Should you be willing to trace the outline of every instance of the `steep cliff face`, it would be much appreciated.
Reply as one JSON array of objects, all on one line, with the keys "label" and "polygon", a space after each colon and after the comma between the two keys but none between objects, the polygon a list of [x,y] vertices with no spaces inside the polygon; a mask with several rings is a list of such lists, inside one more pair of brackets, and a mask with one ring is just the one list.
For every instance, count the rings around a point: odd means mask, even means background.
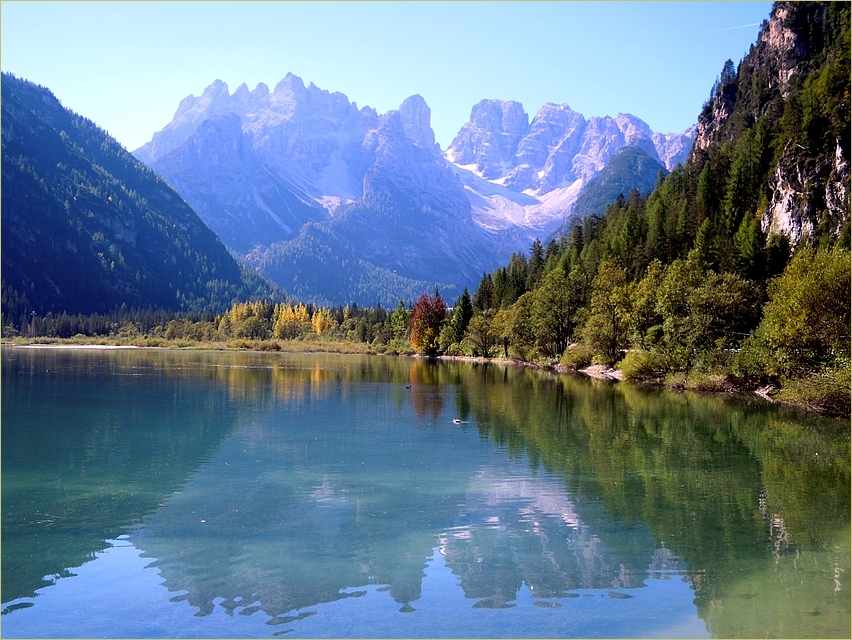
[{"label": "steep cliff face", "polygon": [[399,108],[399,112],[404,131],[406,137],[426,149],[438,153],[439,147],[435,140],[434,132],[431,127],[431,111],[422,96],[415,94],[403,101]]},{"label": "steep cliff face", "polygon": [[224,110],[208,118],[179,146],[155,162],[153,167],[168,179],[169,183],[180,192],[204,221],[229,248],[246,254],[256,246],[258,238],[264,238],[264,245],[293,238],[304,224],[329,219],[328,211],[284,179],[267,170],[252,143],[250,135],[242,131],[239,115]]},{"label": "steep cliff face", "polygon": [[812,237],[823,234],[837,237],[849,223],[849,6],[845,3],[813,3],[779,2],[774,5],[770,19],[764,22],[757,41],[736,70],[729,60],[699,118],[692,160],[699,166],[723,151],[724,145],[735,146],[746,132],[762,127],[765,150],[757,151],[771,157],[763,184],[767,197],[759,212],[762,231],[769,236],[785,236],[795,247],[805,235]]},{"label": "steep cliff face", "polygon": [[847,154],[838,140],[833,155],[817,157],[813,162],[805,162],[793,151],[785,150],[770,179],[770,187],[773,194],[771,203],[763,211],[761,217],[761,228],[768,236],[779,235],[788,237],[793,245],[797,245],[804,235],[814,237],[819,234],[821,227],[833,236],[839,235],[843,227],[849,223],[850,201],[849,189],[850,171]]},{"label": "steep cliff face", "polygon": [[539,196],[570,186],[578,181],[585,184],[602,170],[613,156],[626,146],[639,147],[670,170],[685,160],[689,153],[695,133],[694,127],[681,134],[664,134],[653,132],[645,122],[631,114],[619,114],[615,117],[592,117],[588,119],[565,104],[545,103],[530,122],[520,103],[495,100],[483,100],[473,107],[470,120],[462,127],[445,154],[450,162],[474,172],[483,179],[503,185],[515,192],[526,192]]},{"label": "steep cliff face", "polygon": [[447,150],[447,158],[459,165],[475,165],[478,173],[486,179],[496,178],[504,174],[504,167],[511,162],[519,143],[528,130],[529,119],[520,103],[512,101],[482,100],[472,108],[470,120],[461,129]]}]

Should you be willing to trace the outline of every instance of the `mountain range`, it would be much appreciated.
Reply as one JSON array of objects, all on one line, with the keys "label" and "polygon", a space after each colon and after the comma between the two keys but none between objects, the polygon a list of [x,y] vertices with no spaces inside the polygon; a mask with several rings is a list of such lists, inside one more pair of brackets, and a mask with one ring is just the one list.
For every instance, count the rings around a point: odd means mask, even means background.
[{"label": "mountain range", "polygon": [[526,249],[535,237],[547,236],[572,216],[572,206],[587,185],[624,147],[635,147],[669,171],[688,156],[696,128],[681,134],[655,134],[642,120],[630,115],[587,119],[566,105],[545,104],[531,120],[520,103],[485,99],[473,107],[470,119],[443,153],[430,126],[431,111],[421,95],[410,96],[396,109],[380,115],[370,107],[360,108],[343,94],[327,92],[289,73],[271,92],[263,82],[252,91],[244,84],[231,94],[226,84],[217,80],[200,95],[183,99],[172,121],[133,153],[174,187],[224,243],[258,271],[299,298],[322,304],[362,303],[391,305],[439,286],[450,298],[512,254]]}]

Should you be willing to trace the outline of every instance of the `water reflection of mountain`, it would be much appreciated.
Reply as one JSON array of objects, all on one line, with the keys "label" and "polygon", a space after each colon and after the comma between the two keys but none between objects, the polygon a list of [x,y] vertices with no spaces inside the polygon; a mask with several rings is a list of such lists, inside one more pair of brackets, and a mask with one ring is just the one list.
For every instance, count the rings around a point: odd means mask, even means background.
[{"label": "water reflection of mountain", "polygon": [[[366,398],[337,390],[320,401],[280,402],[277,408],[232,432],[216,453],[165,506],[147,517],[130,539],[162,574],[165,586],[206,615],[220,597],[226,609],[262,610],[273,619],[348,596],[366,584],[387,584],[391,595],[406,611],[420,597],[421,581],[432,550],[438,543],[467,597],[478,600],[477,606],[500,606],[513,600],[524,581],[542,597],[561,597],[569,589],[640,587],[659,558],[651,535],[643,526],[617,526],[600,510],[599,522],[583,523],[578,518],[561,482],[545,474],[537,477],[471,432],[453,425],[450,415],[427,412],[438,423],[425,423],[413,401],[397,406],[393,391]],[[597,526],[619,540],[620,553],[615,553],[594,534]],[[665,568],[677,568],[677,560],[668,557]],[[434,388],[420,398],[439,393]]]},{"label": "water reflection of mountain", "polygon": [[570,591],[581,589],[617,589],[643,587],[650,571],[681,571],[685,568],[667,549],[654,549],[654,539],[644,526],[618,526],[617,535],[625,553],[616,553],[596,535],[595,528],[614,529],[611,519],[599,511],[591,522],[581,521],[562,483],[546,476],[499,476],[486,471],[478,475],[471,484],[458,525],[439,537],[446,563],[459,578],[466,597],[481,599],[478,605],[485,607],[502,607],[514,600],[524,582],[537,598],[557,598],[577,596]]},{"label": "water reflection of mountain", "polygon": [[53,583],[57,578],[74,574],[69,570],[91,560],[128,526],[136,523],[183,483],[202,457],[214,450],[231,427],[234,413],[226,397],[209,391],[199,382],[190,384],[154,363],[140,369],[140,354],[107,354],[85,351],[52,351],[3,348],[2,364],[2,602],[35,595],[35,591]]},{"label": "water reflection of mountain", "polygon": [[40,579],[85,562],[128,525],[137,525],[132,541],[156,563],[167,587],[205,613],[224,597],[223,608],[247,614],[261,609],[279,621],[295,610],[358,594],[364,584],[384,584],[403,609],[418,599],[426,561],[438,545],[468,598],[481,607],[510,605],[522,581],[539,597],[553,597],[582,588],[621,589],[639,586],[646,577],[688,569],[699,613],[715,635],[794,635],[849,636],[849,607],[849,427],[748,401],[736,402],[602,384],[507,367],[428,362],[419,359],[217,353],[26,354],[30,368],[21,374],[3,351],[3,599],[7,602],[46,584]]}]

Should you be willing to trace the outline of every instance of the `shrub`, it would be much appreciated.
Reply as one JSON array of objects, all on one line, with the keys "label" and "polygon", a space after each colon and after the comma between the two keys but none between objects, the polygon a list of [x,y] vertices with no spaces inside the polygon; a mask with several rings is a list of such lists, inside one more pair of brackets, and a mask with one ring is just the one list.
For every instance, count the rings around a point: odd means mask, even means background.
[{"label": "shrub", "polygon": [[802,378],[784,380],[780,392],[775,395],[775,399],[805,405],[818,412],[831,415],[848,417],[850,413],[850,365],[849,358],[838,358],[834,364],[826,367],[815,373]]},{"label": "shrub", "polygon": [[789,376],[819,368],[830,360],[833,354],[848,353],[850,317],[850,252],[842,248],[814,252],[809,246],[799,250],[780,277],[769,284],[769,299],[758,332],[771,354],[766,363],[772,373]]},{"label": "shrub", "polygon": [[731,349],[716,348],[700,352],[696,357],[693,367],[693,371],[700,371],[708,373],[716,373],[725,374],[731,371],[735,354]]},{"label": "shrub", "polygon": [[256,343],[252,348],[257,351],[281,351],[281,345],[275,340],[266,340]]},{"label": "shrub", "polygon": [[509,357],[522,362],[527,362],[533,359],[535,354],[535,348],[524,344],[512,344],[509,349]]},{"label": "shrub", "polygon": [[582,343],[578,343],[569,346],[564,352],[559,363],[575,370],[584,368],[590,365],[594,358],[595,353],[592,348]]},{"label": "shrub", "polygon": [[625,356],[616,366],[617,369],[621,370],[626,379],[633,380],[646,380],[651,379],[658,380],[663,378],[668,370],[670,365],[668,357],[663,353],[657,350],[649,351],[638,350],[636,351],[629,351]]}]

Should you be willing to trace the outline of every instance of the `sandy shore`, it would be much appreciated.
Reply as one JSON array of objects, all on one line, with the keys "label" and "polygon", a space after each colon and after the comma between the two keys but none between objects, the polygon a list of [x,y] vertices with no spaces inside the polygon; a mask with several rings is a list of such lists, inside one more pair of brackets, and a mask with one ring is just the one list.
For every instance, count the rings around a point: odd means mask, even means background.
[{"label": "sandy shore", "polygon": [[133,345],[83,345],[61,344],[39,344],[11,345],[5,344],[4,347],[9,347],[33,349],[86,349],[103,350],[126,349],[136,349],[140,347]]}]

